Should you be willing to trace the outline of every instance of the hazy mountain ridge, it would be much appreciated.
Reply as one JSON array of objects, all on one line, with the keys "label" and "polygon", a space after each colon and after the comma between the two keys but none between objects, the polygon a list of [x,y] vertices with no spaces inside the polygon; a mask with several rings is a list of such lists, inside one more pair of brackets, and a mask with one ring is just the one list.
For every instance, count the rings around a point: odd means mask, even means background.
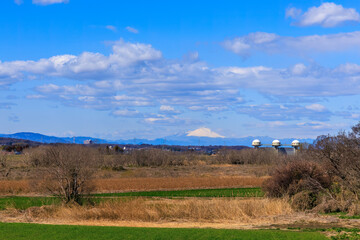
[{"label": "hazy mountain ridge", "polygon": [[[130,139],[108,140],[104,139],[80,136],[78,137],[63,137],[49,136],[37,133],[27,132],[19,132],[21,133],[7,134],[0,134],[0,137],[6,138],[23,139],[37,142],[46,143],[73,143],[82,144],[86,140],[91,140],[95,143],[102,144],[144,144],[163,145],[161,144],[170,145],[201,145],[199,146],[217,145],[234,146],[236,145],[251,146],[251,144],[254,139],[258,139],[264,144],[270,144],[275,138],[270,137],[266,136],[251,136],[239,138],[225,138],[203,137],[187,136],[186,134],[182,134],[174,135],[162,138],[158,138],[153,140],[143,139]],[[296,138],[284,138],[282,139],[277,139],[283,144],[290,144]],[[308,139],[297,139],[301,142],[313,143],[314,139],[306,138]]]}]

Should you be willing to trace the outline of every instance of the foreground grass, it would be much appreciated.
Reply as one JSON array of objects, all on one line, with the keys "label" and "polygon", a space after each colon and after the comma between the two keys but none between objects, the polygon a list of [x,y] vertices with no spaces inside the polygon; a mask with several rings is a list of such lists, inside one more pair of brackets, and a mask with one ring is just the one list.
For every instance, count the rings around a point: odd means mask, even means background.
[{"label": "foreground grass", "polygon": [[154,197],[263,197],[264,195],[260,188],[225,188],[221,189],[198,189],[188,190],[166,191],[151,191],[135,192],[113,193],[95,194],[91,196],[102,197],[118,197],[131,196]]},{"label": "foreground grass", "polygon": [[327,239],[326,237],[316,232],[297,232],[274,230],[235,230],[213,229],[180,229],[158,228],[140,228],[118,227],[79,226],[55,225],[23,224],[25,223],[0,223],[0,239],[5,240],[43,240],[54,239],[58,240],[73,239],[81,240],[90,239],[106,240],[125,239],[131,240],[152,239],[160,240],[165,239],[179,240],[184,239],[194,239],[198,240],[209,239],[250,239],[254,240],[271,239],[287,239],[298,240],[307,239],[318,240]]}]

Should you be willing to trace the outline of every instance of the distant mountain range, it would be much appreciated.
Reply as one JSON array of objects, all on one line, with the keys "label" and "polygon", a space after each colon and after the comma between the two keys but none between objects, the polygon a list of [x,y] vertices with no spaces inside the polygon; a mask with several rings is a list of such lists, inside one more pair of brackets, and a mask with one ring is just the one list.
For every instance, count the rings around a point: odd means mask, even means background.
[{"label": "distant mountain range", "polygon": [[[251,146],[252,141],[255,139],[259,139],[264,144],[271,144],[275,138],[264,136],[251,136],[240,138],[227,138],[212,132],[208,129],[205,131],[198,131],[197,130],[184,134],[180,134],[152,140],[144,139],[132,139],[108,140],[104,139],[80,136],[74,137],[61,137],[49,136],[37,133],[27,132],[22,132],[11,134],[0,134],[0,137],[5,138],[21,139],[44,143],[71,143],[82,144],[86,140],[92,140],[93,143],[102,144],[133,144],[172,145],[179,145],[186,146],[190,145],[203,146],[215,145],[238,146]],[[290,144],[295,138],[284,138],[282,139],[277,139],[283,144]],[[312,143],[315,139],[306,138],[308,139],[297,139],[301,142]],[[209,133],[209,136],[208,136],[202,132]],[[201,134],[198,135],[194,134],[200,132]]]}]

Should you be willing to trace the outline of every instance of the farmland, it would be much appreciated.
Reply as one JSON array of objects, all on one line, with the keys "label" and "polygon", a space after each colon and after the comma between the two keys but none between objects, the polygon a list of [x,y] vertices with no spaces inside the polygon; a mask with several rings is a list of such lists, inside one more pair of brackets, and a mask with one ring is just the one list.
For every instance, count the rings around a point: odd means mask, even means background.
[{"label": "farmland", "polygon": [[[166,153],[163,157],[161,150],[142,152],[140,157],[151,157],[149,164],[136,159],[140,156],[125,156],[116,153],[110,154],[90,150],[93,160],[82,163],[86,174],[91,172],[92,176],[87,182],[91,188],[81,193],[81,199],[67,200],[61,191],[56,192],[58,184],[63,182],[51,175],[52,170],[63,171],[66,178],[66,169],[51,169],[48,164],[39,162],[39,147],[20,155],[10,155],[6,160],[0,182],[0,220],[5,226],[25,228],[34,234],[42,228],[48,228],[46,232],[59,232],[59,239],[68,238],[66,228],[72,228],[86,239],[81,226],[57,226],[61,224],[90,225],[94,235],[104,232],[100,226],[123,227],[121,228],[108,228],[114,233],[122,234],[128,239],[137,239],[146,231],[147,239],[161,239],[173,234],[175,239],[188,239],[190,235],[200,239],[199,234],[204,239],[227,239],[246,238],[250,236],[254,239],[270,238],[281,239],[289,238],[294,239],[323,239],[327,236],[336,236],[341,233],[332,233],[329,229],[336,227],[341,228],[345,226],[356,228],[358,224],[357,216],[323,214],[319,215],[313,212],[305,213],[294,208],[289,198],[270,198],[265,196],[264,184],[269,182],[272,170],[279,164],[286,164],[287,158],[277,159],[270,154],[268,160],[265,155],[256,156],[248,152],[231,152],[231,158],[226,157],[222,152],[222,157],[197,154]],[[74,154],[68,149],[63,150],[80,157],[89,156],[88,148],[82,148]],[[35,225],[5,225],[12,222],[17,223],[38,223]],[[7,235],[5,239],[20,238],[21,236]],[[178,160],[174,162],[166,158],[175,156]],[[217,228],[221,230],[197,229],[190,228]],[[64,166],[69,163],[71,172],[73,162],[64,162]],[[246,160],[250,156],[256,159]],[[158,157],[163,160],[157,162]],[[190,157],[195,159],[189,162]],[[321,229],[325,229],[326,235]]]}]

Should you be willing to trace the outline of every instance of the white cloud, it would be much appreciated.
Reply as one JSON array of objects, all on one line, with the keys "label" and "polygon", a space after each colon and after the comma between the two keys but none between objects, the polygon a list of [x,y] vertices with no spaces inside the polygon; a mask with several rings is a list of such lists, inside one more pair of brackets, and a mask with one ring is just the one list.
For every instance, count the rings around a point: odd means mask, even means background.
[{"label": "white cloud", "polygon": [[46,98],[46,96],[38,94],[34,94],[36,95],[29,95],[25,97],[28,99],[42,99]]},{"label": "white cloud", "polygon": [[336,68],[336,72],[342,74],[340,73],[352,75],[356,75],[360,73],[360,66],[356,64],[352,63],[345,63],[347,64],[343,64]]},{"label": "white cloud", "polygon": [[41,59],[37,61],[24,61],[0,62],[0,86],[19,81],[27,76],[25,75],[33,74],[46,76],[63,77],[74,79],[100,79],[104,80],[107,78],[121,77],[125,74],[129,76],[131,71],[137,71],[137,69],[130,68],[130,66],[161,59],[162,55],[160,51],[156,50],[149,44],[131,43],[121,40],[113,43],[113,53],[108,56],[98,53],[84,52],[78,56],[72,55],[60,55],[51,57],[47,59]]},{"label": "white cloud", "polygon": [[19,5],[23,4],[23,0],[14,0],[14,3],[18,5]]},{"label": "white cloud", "polygon": [[300,16],[302,12],[301,9],[298,9],[294,7],[290,8],[289,7],[286,11],[286,15],[285,13],[286,18],[292,17],[290,18],[296,18]]},{"label": "white cloud", "polygon": [[[176,59],[172,60],[164,59],[161,52],[147,44],[119,41],[113,43],[113,52],[107,56],[99,53],[85,52],[79,55],[61,55],[35,61],[18,61],[0,62],[0,86],[6,87],[12,83],[24,80],[33,81],[28,77],[42,79],[45,83],[34,88],[34,92],[29,94],[26,98],[33,99],[42,98],[60,102],[66,105],[92,109],[107,110],[113,115],[124,116],[131,110],[142,113],[147,122],[173,124],[186,121],[179,116],[183,113],[177,109],[186,109],[208,113],[214,111],[236,111],[256,118],[277,121],[298,119],[301,114],[306,118],[314,120],[328,120],[332,113],[318,105],[310,105],[306,107],[301,105],[244,106],[248,101],[240,94],[247,89],[253,90],[266,96],[281,98],[286,103],[287,99],[296,97],[303,100],[309,98],[348,95],[357,95],[360,91],[360,66],[352,63],[343,64],[335,68],[326,68],[315,65],[296,64],[287,68],[271,68],[263,66],[245,67],[227,67],[211,68],[203,61],[192,59]],[[265,35],[253,41],[259,43],[272,42],[273,37]],[[143,113],[157,108],[160,116]],[[60,84],[53,79],[67,78],[67,84]]]},{"label": "white cloud", "polygon": [[227,40],[222,43],[223,47],[243,57],[248,57],[254,52],[259,51],[271,54],[280,54],[297,55],[310,54],[322,52],[338,52],[348,50],[357,50],[360,46],[360,31],[355,31],[355,32],[321,35],[314,35],[294,37],[281,36],[271,33],[258,32],[235,38],[231,40]]},{"label": "white cloud", "polygon": [[298,63],[300,64],[296,64],[288,69],[290,70],[292,74],[297,75],[301,75],[305,73],[306,73],[306,71],[307,67],[302,63]]},{"label": "white cloud", "polygon": [[[290,67],[287,69],[275,69],[260,67],[240,68],[234,67],[226,68],[222,68],[224,82],[237,81],[238,85],[241,81],[241,87],[254,89],[260,92],[268,95],[283,96],[308,97],[333,96],[348,95],[357,95],[360,91],[360,75],[356,72],[344,72],[342,67],[331,69],[315,65],[303,67],[300,76],[298,72],[294,73],[294,66]],[[356,69],[355,65],[352,65],[352,69]]]},{"label": "white cloud", "polygon": [[318,112],[323,112],[327,110],[326,107],[320,104],[313,104],[305,106],[306,109],[312,110]]},{"label": "white cloud", "polygon": [[306,118],[311,120],[328,121],[333,114],[333,113],[326,109],[323,105],[319,104],[314,104],[306,106],[305,107],[300,105],[292,104],[280,105],[282,104],[262,104],[260,105],[255,105],[241,106],[237,108],[237,112],[248,115],[257,119],[264,121],[289,121],[302,119]]},{"label": "white cloud", "polygon": [[226,110],[229,108],[226,106],[211,106],[206,108],[208,109],[206,110],[211,111],[221,111]]},{"label": "white cloud", "polygon": [[171,111],[169,112],[174,111],[176,110],[173,108],[173,107],[165,105],[161,105],[160,108],[161,111]]},{"label": "white cloud", "polygon": [[32,0],[33,5],[34,4],[41,5],[48,5],[62,3],[69,3],[69,0]]},{"label": "white cloud", "polygon": [[311,26],[318,25],[324,27],[333,27],[341,25],[348,22],[360,22],[360,16],[358,12],[353,8],[345,8],[341,5],[336,4],[331,2],[326,2],[317,7],[312,7],[308,9],[305,13],[301,15],[301,9],[291,8],[286,11],[286,16],[294,18],[296,20],[295,25],[302,26]]},{"label": "white cloud", "polygon": [[127,117],[140,117],[143,115],[137,110],[131,110],[127,109],[123,109],[121,110],[117,110],[112,112],[112,115],[116,116]]},{"label": "white cloud", "polygon": [[140,33],[139,32],[138,30],[132,27],[129,26],[128,25],[125,29],[129,32],[136,34]]},{"label": "white cloud", "polygon": [[117,32],[117,28],[115,26],[111,25],[107,25],[106,27],[105,25],[105,28],[114,32]]},{"label": "white cloud", "polygon": [[152,124],[157,124],[173,126],[183,125],[187,125],[190,124],[190,125],[202,123],[201,121],[192,120],[192,119],[181,118],[177,116],[168,116],[161,114],[157,114],[154,116],[145,118],[144,121],[145,123]]}]

